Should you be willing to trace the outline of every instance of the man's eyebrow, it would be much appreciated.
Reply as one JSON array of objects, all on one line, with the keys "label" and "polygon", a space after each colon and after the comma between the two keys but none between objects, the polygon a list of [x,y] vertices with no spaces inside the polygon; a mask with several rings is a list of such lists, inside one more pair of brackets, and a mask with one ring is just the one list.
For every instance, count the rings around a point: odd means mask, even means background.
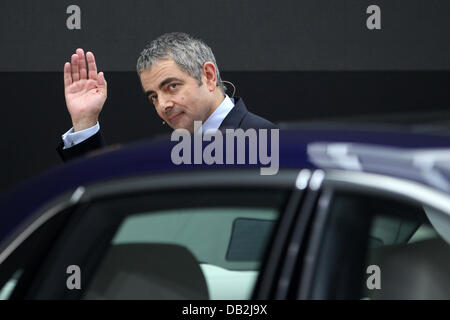
[{"label": "man's eyebrow", "polygon": [[[182,82],[182,80],[178,78],[174,77],[170,77],[165,79],[159,84],[159,89],[160,89],[168,83],[175,81]],[[156,92],[152,90],[148,90],[144,92],[147,98],[150,94],[152,94]]]}]

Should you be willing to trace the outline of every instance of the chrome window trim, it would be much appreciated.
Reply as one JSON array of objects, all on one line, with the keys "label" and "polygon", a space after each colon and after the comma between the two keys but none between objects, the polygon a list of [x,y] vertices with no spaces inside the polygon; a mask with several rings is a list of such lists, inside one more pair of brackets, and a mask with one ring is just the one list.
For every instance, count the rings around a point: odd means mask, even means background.
[{"label": "chrome window trim", "polygon": [[333,186],[341,188],[346,188],[354,190],[362,190],[359,188],[364,187],[368,191],[385,194],[390,193],[401,197],[405,199],[422,205],[426,205],[450,216],[450,195],[415,181],[409,181],[402,178],[398,178],[379,174],[364,172],[332,169],[326,171],[325,177],[323,183],[324,186]]},{"label": "chrome window trim", "polygon": [[239,169],[235,170],[229,169],[224,170],[197,170],[180,172],[174,171],[156,175],[149,175],[138,177],[132,177],[97,183],[86,187],[86,192],[83,196],[83,199],[88,199],[98,198],[106,196],[113,196],[117,194],[125,194],[122,189],[126,188],[127,192],[144,192],[156,190],[167,190],[179,188],[208,186],[221,187],[230,187],[237,186],[248,187],[269,185],[275,187],[285,187],[294,188],[299,169],[280,169],[276,175],[260,175],[259,169]]},{"label": "chrome window trim", "polygon": [[300,279],[301,283],[297,291],[297,295],[298,299],[303,300],[311,299],[314,276],[316,273],[318,257],[320,253],[320,247],[322,243],[323,236],[329,214],[329,206],[333,196],[333,190],[328,189],[317,197],[317,207],[315,211],[315,216],[312,221],[312,229],[309,244],[308,244],[302,265],[303,272]]}]

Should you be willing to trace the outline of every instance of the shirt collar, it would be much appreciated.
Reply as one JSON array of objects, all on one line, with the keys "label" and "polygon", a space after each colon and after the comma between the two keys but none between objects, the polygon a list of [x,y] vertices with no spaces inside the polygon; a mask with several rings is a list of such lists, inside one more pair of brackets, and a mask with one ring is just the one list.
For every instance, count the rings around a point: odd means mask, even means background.
[{"label": "shirt collar", "polygon": [[202,133],[204,133],[208,130],[218,130],[223,121],[234,106],[234,103],[232,99],[227,95],[225,95],[225,99],[222,102],[217,108],[208,118],[204,123],[202,126]]}]

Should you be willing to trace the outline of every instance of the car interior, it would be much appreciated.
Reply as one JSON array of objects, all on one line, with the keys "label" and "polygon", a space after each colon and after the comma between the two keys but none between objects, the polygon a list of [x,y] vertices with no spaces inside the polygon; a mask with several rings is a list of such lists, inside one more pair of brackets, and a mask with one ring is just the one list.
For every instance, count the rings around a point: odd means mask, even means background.
[{"label": "car interior", "polygon": [[85,299],[94,300],[140,299],[159,300],[176,300],[185,299],[189,300],[208,299],[208,290],[205,278],[196,259],[190,251],[181,245],[154,243],[135,243],[131,244],[122,244],[111,246],[85,296]]},{"label": "car interior", "polygon": [[408,240],[404,242],[393,243],[386,245],[378,245],[369,250],[368,265],[375,265],[379,266],[382,275],[381,286],[380,290],[369,290],[365,286],[365,295],[367,299],[395,300],[400,299],[416,300],[421,299],[450,299],[450,275],[449,271],[450,261],[450,246],[445,239],[441,237],[431,224],[427,223],[422,223],[412,233]]},{"label": "car interior", "polygon": [[257,278],[260,261],[277,216],[276,210],[265,208],[196,208],[188,209],[138,214],[128,217],[122,224],[113,239],[109,250],[94,275],[84,299],[240,299],[250,299]]}]

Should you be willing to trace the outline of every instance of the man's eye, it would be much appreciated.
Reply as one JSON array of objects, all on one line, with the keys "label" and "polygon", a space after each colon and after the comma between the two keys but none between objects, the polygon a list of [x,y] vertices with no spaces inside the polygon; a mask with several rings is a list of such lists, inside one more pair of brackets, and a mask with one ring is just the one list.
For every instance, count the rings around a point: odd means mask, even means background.
[{"label": "man's eye", "polygon": [[169,88],[172,89],[176,89],[176,88],[178,84],[177,83],[173,83],[169,85]]},{"label": "man's eye", "polygon": [[152,96],[147,98],[149,99],[147,100],[150,100],[150,103],[155,104],[157,99],[157,97],[156,96]]}]

